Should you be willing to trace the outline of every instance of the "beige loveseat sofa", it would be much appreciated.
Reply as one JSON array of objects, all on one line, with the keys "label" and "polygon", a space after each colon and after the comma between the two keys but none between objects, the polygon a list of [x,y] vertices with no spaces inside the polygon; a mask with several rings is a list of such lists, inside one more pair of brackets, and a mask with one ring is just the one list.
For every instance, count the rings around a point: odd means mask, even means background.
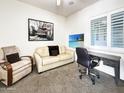
[{"label": "beige loveseat sofa", "polygon": [[44,47],[41,47],[36,49],[34,55],[34,57],[35,59],[38,72],[39,73],[53,68],[66,64],[73,62],[74,62],[75,57],[74,56],[75,54],[73,50],[68,49],[64,46],[59,46],[59,55],[55,56],[51,56],[50,57],[49,50],[48,46]]}]

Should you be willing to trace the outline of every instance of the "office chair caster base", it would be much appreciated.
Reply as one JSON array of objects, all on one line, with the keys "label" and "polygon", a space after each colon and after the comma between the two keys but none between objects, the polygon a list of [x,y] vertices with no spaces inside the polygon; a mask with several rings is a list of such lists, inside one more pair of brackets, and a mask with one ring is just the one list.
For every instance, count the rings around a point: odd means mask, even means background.
[{"label": "office chair caster base", "polygon": [[79,72],[81,73],[82,72],[79,68]]},{"label": "office chair caster base", "polygon": [[91,80],[93,85],[95,85],[95,80]]},{"label": "office chair caster base", "polygon": [[95,82],[92,82],[93,85],[95,85]]},{"label": "office chair caster base", "polygon": [[82,75],[79,75],[79,78],[82,79]]},{"label": "office chair caster base", "polygon": [[95,85],[95,78],[94,75],[91,79],[93,85]]},{"label": "office chair caster base", "polygon": [[100,79],[100,75],[97,75],[97,78]]}]

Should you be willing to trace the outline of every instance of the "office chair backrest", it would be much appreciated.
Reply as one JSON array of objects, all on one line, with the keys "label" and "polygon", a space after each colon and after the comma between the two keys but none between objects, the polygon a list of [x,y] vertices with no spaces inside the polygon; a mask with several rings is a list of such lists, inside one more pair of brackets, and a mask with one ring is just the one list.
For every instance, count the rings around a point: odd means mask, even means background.
[{"label": "office chair backrest", "polygon": [[88,68],[89,68],[90,64],[90,61],[87,49],[83,48],[81,48],[77,47],[76,49],[77,59],[77,63],[78,63]]}]

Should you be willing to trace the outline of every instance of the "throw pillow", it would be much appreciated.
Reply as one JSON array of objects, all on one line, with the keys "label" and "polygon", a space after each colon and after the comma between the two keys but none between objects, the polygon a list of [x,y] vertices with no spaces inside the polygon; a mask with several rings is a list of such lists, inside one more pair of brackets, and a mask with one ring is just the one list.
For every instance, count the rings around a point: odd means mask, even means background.
[{"label": "throw pillow", "polygon": [[48,46],[49,50],[49,55],[51,56],[55,56],[59,55],[59,46]]},{"label": "throw pillow", "polygon": [[16,63],[14,62],[20,61],[19,54],[17,53],[13,53],[15,54],[6,55],[6,57],[7,61],[11,63]]}]

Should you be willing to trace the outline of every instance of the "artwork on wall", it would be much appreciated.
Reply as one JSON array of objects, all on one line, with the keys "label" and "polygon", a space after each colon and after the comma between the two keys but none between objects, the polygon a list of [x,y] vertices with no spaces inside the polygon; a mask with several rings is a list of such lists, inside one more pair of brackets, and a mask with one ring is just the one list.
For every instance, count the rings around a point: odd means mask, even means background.
[{"label": "artwork on wall", "polygon": [[54,24],[50,22],[40,21],[41,20],[30,19],[29,17],[28,22],[28,40],[31,41],[52,41],[54,38]]},{"label": "artwork on wall", "polygon": [[75,48],[78,47],[83,47],[84,45],[84,34],[72,34],[74,35],[69,35],[69,47]]}]

